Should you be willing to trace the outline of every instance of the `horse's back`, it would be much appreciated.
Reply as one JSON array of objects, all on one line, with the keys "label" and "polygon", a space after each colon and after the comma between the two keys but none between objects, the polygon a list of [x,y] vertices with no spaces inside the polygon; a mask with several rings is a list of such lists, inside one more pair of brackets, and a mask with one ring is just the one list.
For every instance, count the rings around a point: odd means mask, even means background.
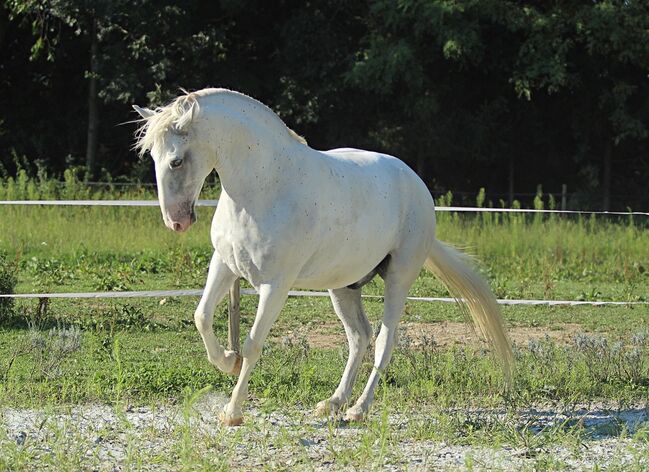
[{"label": "horse's back", "polygon": [[[415,205],[424,204],[429,212],[433,204],[432,198],[425,184],[416,173],[401,160],[388,154],[351,148],[339,148],[321,152],[327,156],[333,158],[333,166],[340,168],[340,171],[345,173],[348,178],[354,179],[354,183],[361,186],[365,183],[371,186],[380,186],[386,189],[400,190],[399,194],[391,193],[390,198],[402,198],[411,199],[410,204]],[[371,196],[366,194],[367,198]]]}]

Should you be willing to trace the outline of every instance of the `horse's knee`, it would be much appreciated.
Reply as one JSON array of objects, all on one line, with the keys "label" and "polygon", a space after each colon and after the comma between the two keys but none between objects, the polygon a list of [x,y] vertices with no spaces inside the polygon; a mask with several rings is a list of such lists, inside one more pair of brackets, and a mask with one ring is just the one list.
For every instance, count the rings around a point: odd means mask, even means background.
[{"label": "horse's knee", "polygon": [[199,333],[204,333],[211,329],[212,329],[212,317],[208,314],[201,311],[196,311],[194,315],[194,319],[196,327]]},{"label": "horse's knee", "polygon": [[244,358],[248,359],[248,362],[255,362],[260,358],[263,345],[252,338],[248,337],[244,343],[242,354]]}]

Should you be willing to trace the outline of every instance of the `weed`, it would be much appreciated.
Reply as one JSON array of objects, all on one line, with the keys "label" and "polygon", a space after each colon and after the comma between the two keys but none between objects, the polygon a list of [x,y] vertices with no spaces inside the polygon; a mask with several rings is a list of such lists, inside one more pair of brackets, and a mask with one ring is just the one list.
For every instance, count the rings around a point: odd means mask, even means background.
[{"label": "weed", "polygon": [[2,368],[0,371],[0,378],[2,381],[1,383],[6,385],[9,380],[9,375],[16,361],[20,358],[28,355],[32,353],[34,349],[30,343],[25,342],[25,340],[21,340],[20,342],[15,343],[12,349],[8,354],[6,364],[2,366]]},{"label": "weed", "polygon": [[194,432],[196,428],[196,413],[193,408],[201,398],[212,390],[211,385],[197,391],[186,388],[183,393],[182,406],[182,422],[180,427],[181,435],[179,457],[182,463],[187,467],[200,465],[202,461],[200,454],[196,452],[195,437]]},{"label": "weed", "polygon": [[638,385],[648,380],[649,369],[645,362],[647,344],[645,331],[633,335],[630,346],[621,340],[610,343],[605,336],[590,336],[579,332],[574,338],[574,344],[578,352],[582,355],[591,377],[599,382],[610,382],[614,379],[633,385]]},{"label": "weed", "polygon": [[43,379],[50,380],[59,377],[64,374],[63,365],[66,358],[80,349],[82,337],[81,331],[75,327],[55,327],[46,332],[32,328],[28,332],[28,340],[32,348],[30,352],[34,359],[34,364],[33,368]]},{"label": "weed", "polygon": [[37,298],[36,305],[31,304],[24,309],[24,317],[29,328],[34,331],[43,330],[50,320],[50,314],[49,309],[50,303],[50,299],[46,297]]},{"label": "weed", "polygon": [[138,283],[138,278],[135,272],[130,265],[121,264],[117,267],[109,267],[103,266],[89,272],[94,289],[100,291],[129,291],[131,284]]},{"label": "weed", "polygon": [[27,269],[33,274],[35,287],[44,291],[48,291],[52,287],[62,285],[74,279],[73,273],[67,268],[63,262],[55,258],[43,258],[31,257],[25,265]]},{"label": "weed", "polygon": [[414,339],[404,330],[399,330],[397,338],[397,344],[396,348],[398,353],[407,359],[413,372],[417,372],[418,370],[429,371],[433,368],[435,356],[437,356],[439,347],[432,335],[427,334],[423,334],[418,342]]},{"label": "weed", "polygon": [[140,307],[129,304],[117,305],[112,311],[113,315],[113,322],[114,326],[124,329],[138,329],[148,331],[152,331],[159,327],[159,324],[151,320],[150,315],[146,314]]},{"label": "weed", "polygon": [[120,404],[125,386],[125,378],[123,366],[120,355],[120,349],[119,340],[116,336],[113,341],[112,350],[112,359],[114,360],[115,368],[115,372],[114,403],[118,405]]}]

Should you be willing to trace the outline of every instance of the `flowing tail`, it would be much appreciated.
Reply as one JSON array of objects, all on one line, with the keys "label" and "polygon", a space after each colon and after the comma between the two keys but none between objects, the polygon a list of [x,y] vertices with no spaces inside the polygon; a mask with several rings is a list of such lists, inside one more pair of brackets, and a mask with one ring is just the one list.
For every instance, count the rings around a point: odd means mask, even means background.
[{"label": "flowing tail", "polygon": [[495,298],[488,285],[470,266],[469,258],[452,247],[434,239],[425,265],[426,269],[435,274],[445,285],[465,310],[469,312],[475,324],[486,339],[493,347],[501,360],[507,387],[511,386],[514,359],[509,338],[504,327],[499,307]]}]

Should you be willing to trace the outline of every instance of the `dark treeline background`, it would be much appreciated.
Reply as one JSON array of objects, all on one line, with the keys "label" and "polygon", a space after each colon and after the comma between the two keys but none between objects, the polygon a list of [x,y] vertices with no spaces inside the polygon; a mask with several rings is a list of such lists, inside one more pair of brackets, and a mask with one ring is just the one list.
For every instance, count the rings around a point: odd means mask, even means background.
[{"label": "dark treeline background", "polygon": [[566,183],[574,206],[609,209],[649,207],[649,2],[645,0],[464,0],[269,1],[265,0],[0,0],[0,172],[10,176],[20,167],[57,176],[68,166],[87,166],[89,179],[121,176],[133,180],[151,180],[150,162],[139,161],[131,149],[135,125],[122,123],[136,118],[130,104],[160,105],[177,95],[179,90],[218,86],[242,91],[269,105],[316,149],[351,146],[389,152],[408,162],[435,192],[476,193],[481,186],[494,201],[534,192],[540,183],[546,192],[559,192]]}]

